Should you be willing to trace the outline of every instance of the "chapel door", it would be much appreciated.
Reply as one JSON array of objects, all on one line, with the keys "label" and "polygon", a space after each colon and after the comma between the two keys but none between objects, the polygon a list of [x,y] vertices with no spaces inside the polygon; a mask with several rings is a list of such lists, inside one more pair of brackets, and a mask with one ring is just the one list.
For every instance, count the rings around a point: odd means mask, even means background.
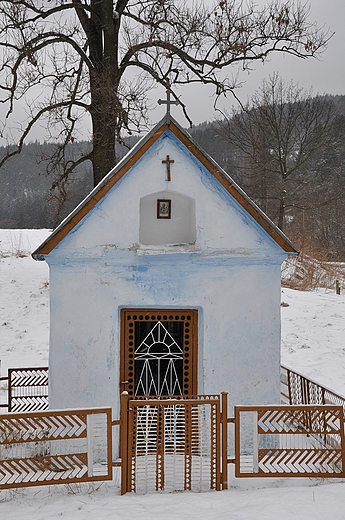
[{"label": "chapel door", "polygon": [[197,394],[197,338],[198,314],[197,310],[155,309],[124,309],[121,313],[121,381],[120,392],[127,390],[130,396],[189,396]]}]

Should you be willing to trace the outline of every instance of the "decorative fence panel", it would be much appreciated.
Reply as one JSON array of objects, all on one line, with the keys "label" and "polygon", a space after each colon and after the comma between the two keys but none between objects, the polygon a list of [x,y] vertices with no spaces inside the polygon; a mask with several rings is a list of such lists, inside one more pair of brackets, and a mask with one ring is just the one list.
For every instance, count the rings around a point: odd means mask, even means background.
[{"label": "decorative fence panel", "polygon": [[0,377],[0,381],[7,381],[7,404],[1,404],[0,407],[8,409],[8,412],[28,412],[36,410],[44,410],[48,409],[48,367],[34,367],[32,368],[16,368],[8,369],[8,377]]},{"label": "decorative fence panel", "polygon": [[[144,493],[160,490],[171,491],[179,491],[184,490],[201,491],[213,489],[219,490],[222,484],[224,489],[228,484],[224,473],[224,482],[221,482],[221,401],[220,396],[198,396],[192,399],[166,398],[142,398],[127,400],[122,409],[127,409],[127,416],[123,425],[121,438],[122,454],[122,493],[133,491]],[[225,442],[225,454],[223,458],[227,467]]]},{"label": "decorative fence panel", "polygon": [[15,413],[0,415],[0,489],[37,485],[80,482],[103,480],[112,480],[112,461],[111,408],[100,409],[36,412],[21,414]]},{"label": "decorative fence panel", "polygon": [[235,406],[235,425],[236,431],[235,442],[236,464],[235,473],[236,477],[270,477],[275,476],[288,477],[292,476],[325,477],[345,477],[344,424],[343,407],[334,405],[312,406],[308,405],[298,406]]},{"label": "decorative fence panel", "polygon": [[[285,367],[281,369],[282,400],[288,406],[236,406],[234,419],[227,416],[227,394],[186,398],[132,398],[127,395],[121,397],[121,419],[111,421],[111,409],[62,411],[27,411],[48,407],[48,367],[37,368],[9,369],[7,378],[0,378],[8,381],[8,406],[9,414],[0,415],[0,488],[112,479],[112,466],[121,466],[121,492],[134,491],[138,492],[223,489],[227,489],[227,472],[229,463],[235,464],[235,477],[345,477],[344,415],[345,399],[324,387]],[[120,426],[120,460],[112,463],[112,426]],[[230,422],[235,429],[234,435],[228,431]],[[226,458],[229,450],[233,458]],[[235,437],[234,457],[232,445]]]},{"label": "decorative fence panel", "polygon": [[345,409],[345,398],[337,394],[331,390],[300,374],[282,365],[281,368],[281,400],[283,404],[297,405],[308,404],[313,404],[320,405],[327,404],[340,405]]}]

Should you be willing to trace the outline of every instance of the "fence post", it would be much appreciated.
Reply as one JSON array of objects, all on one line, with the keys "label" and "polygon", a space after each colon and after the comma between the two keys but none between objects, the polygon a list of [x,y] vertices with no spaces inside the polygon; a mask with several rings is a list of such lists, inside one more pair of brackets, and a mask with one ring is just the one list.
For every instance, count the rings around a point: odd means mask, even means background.
[{"label": "fence post", "polygon": [[121,495],[125,494],[128,491],[127,486],[127,475],[129,470],[128,465],[127,445],[128,443],[128,408],[129,396],[127,391],[123,391],[121,395],[120,406],[120,446],[121,468]]},{"label": "fence post", "polygon": [[7,408],[7,411],[9,411],[8,408],[8,376],[1,376],[1,359],[0,361],[0,382],[3,381],[7,381],[7,392],[6,396],[7,398],[7,402],[5,403],[0,403],[0,408]]},{"label": "fence post", "polygon": [[11,403],[12,405],[12,390],[11,379],[12,369],[8,369],[8,412],[10,412],[12,411],[11,407],[12,409]]},{"label": "fence post", "polygon": [[228,489],[228,434],[228,426],[227,428],[228,420],[228,392],[221,392],[221,407],[222,435],[221,453],[222,475],[222,489],[224,490]]},{"label": "fence post", "polygon": [[88,472],[88,476],[91,477],[93,476],[93,467],[94,463],[93,456],[94,449],[93,442],[93,435],[94,431],[93,422],[93,417],[90,413],[86,416],[87,432],[87,456]]},{"label": "fence post", "polygon": [[252,412],[253,418],[253,473],[258,473],[258,463],[259,459],[258,454],[258,414],[257,410]]},{"label": "fence post", "polygon": [[287,369],[288,388],[289,400],[289,404],[292,405],[292,399],[291,382],[291,374],[289,369]]}]

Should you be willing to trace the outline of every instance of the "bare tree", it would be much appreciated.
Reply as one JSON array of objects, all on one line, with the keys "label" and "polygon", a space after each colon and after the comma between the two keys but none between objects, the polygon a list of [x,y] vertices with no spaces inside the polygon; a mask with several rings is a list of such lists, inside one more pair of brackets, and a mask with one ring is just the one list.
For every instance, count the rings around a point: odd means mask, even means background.
[{"label": "bare tree", "polygon": [[[332,126],[335,116],[333,103],[324,96],[313,96],[294,83],[285,84],[278,74],[274,74],[269,79],[264,81],[261,87],[253,96],[244,109],[234,109],[233,113],[219,121],[219,129],[223,137],[231,142],[238,152],[234,164],[237,171],[237,179],[257,202],[276,222],[280,229],[284,229],[287,211],[293,207],[305,210],[314,205],[315,201],[311,204],[312,192],[316,193],[318,177],[315,173],[315,158],[320,156],[321,152],[327,149],[327,145],[332,135]],[[312,183],[314,189],[310,189]]]},{"label": "bare tree", "polygon": [[[47,138],[59,143],[51,164],[60,168],[60,182],[64,180],[76,166],[89,159],[93,164],[94,185],[116,164],[115,141],[120,140],[123,131],[131,132],[139,130],[147,121],[148,100],[147,93],[156,83],[171,88],[173,97],[177,97],[176,86],[194,83],[213,84],[216,97],[234,90],[235,84],[229,75],[229,65],[250,69],[255,61],[264,61],[271,52],[287,53],[303,58],[317,55],[324,47],[330,35],[319,30],[309,19],[309,11],[307,6],[293,0],[270,0],[266,7],[259,9],[254,1],[219,0],[209,9],[202,1],[167,0],[0,0],[0,78],[1,104],[7,108],[0,135],[10,141],[10,132],[17,117],[20,134],[17,146],[9,152],[0,165],[14,154],[20,153],[24,142],[36,124],[47,128]],[[92,140],[91,152],[71,159],[65,157],[66,146],[77,139],[81,128],[89,127]],[[16,111],[24,100],[28,108],[25,120]]]}]

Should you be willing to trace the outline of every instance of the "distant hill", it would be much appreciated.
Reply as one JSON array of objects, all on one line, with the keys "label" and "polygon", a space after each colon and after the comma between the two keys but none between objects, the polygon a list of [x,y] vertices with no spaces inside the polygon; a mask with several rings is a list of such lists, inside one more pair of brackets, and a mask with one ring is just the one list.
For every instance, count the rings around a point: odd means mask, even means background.
[{"label": "distant hill", "polygon": [[[86,162],[75,170],[66,187],[67,191],[66,199],[61,205],[57,190],[51,191],[52,184],[56,181],[57,177],[54,173],[47,174],[47,157],[52,153],[53,145],[47,143],[41,144],[37,142],[24,145],[22,153],[14,156],[0,169],[0,190],[2,203],[0,207],[0,228],[53,228],[75,208],[92,189],[92,177],[91,162]],[[78,152],[80,148],[86,150],[91,147],[87,141],[69,145],[71,155]],[[123,146],[118,146],[118,157],[120,158],[129,150]],[[4,156],[6,149],[0,146],[0,157]]]}]

